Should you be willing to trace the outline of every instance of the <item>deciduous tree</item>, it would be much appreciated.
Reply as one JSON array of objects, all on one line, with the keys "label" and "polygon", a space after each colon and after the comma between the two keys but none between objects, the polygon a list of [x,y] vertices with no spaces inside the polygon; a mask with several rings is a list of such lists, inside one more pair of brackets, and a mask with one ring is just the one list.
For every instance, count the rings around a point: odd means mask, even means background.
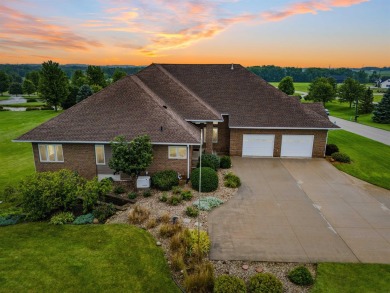
[{"label": "deciduous tree", "polygon": [[91,87],[87,84],[80,86],[78,93],[77,92],[76,102],[78,103],[83,100],[92,95],[93,93]]},{"label": "deciduous tree", "polygon": [[36,88],[34,84],[31,80],[27,79],[26,78],[23,82],[23,93],[26,94],[30,95],[36,92]]},{"label": "deciduous tree", "polygon": [[0,92],[2,96],[4,91],[5,92],[9,90],[10,84],[10,79],[8,75],[5,72],[1,71],[0,72]]},{"label": "deciduous tree", "polygon": [[25,77],[27,79],[33,82],[34,85],[37,90],[39,86],[39,71],[32,71],[28,73],[27,73]]},{"label": "deciduous tree", "polygon": [[72,76],[71,80],[71,84],[78,87],[79,88],[83,85],[88,83],[88,80],[86,76],[82,70],[75,70]]},{"label": "deciduous tree", "polygon": [[89,65],[86,71],[87,78],[89,86],[90,85],[98,85],[104,88],[106,85],[106,81],[105,79],[103,70],[99,66],[95,66]]},{"label": "deciduous tree", "polygon": [[367,88],[361,98],[359,105],[359,112],[362,114],[367,114],[372,112],[374,108],[373,101],[373,91],[369,88]]},{"label": "deciduous tree", "polygon": [[9,90],[9,94],[14,95],[21,95],[23,92],[22,85],[20,83],[14,82],[10,84]]},{"label": "deciduous tree", "polygon": [[390,124],[390,89],[388,89],[379,103],[373,113],[373,118],[372,118],[374,122],[385,124]]},{"label": "deciduous tree", "polygon": [[293,95],[295,91],[295,90],[293,82],[293,78],[289,76],[285,76],[281,81],[278,86],[279,90],[280,90],[287,94],[288,95]]},{"label": "deciduous tree", "polygon": [[352,107],[352,103],[355,101],[360,100],[363,94],[365,89],[364,85],[361,85],[358,81],[351,78],[347,78],[341,86],[340,86],[338,91],[339,97],[340,102],[348,102],[350,108]]},{"label": "deciduous tree", "polygon": [[127,75],[128,74],[124,71],[120,69],[116,68],[114,73],[113,74],[112,79],[113,77],[113,82],[115,82]]},{"label": "deciduous tree", "polygon": [[308,95],[305,99],[321,102],[325,105],[325,103],[334,99],[336,94],[336,92],[333,86],[329,80],[330,79],[323,77],[319,77],[321,78],[316,78],[309,86],[309,91]]},{"label": "deciduous tree", "polygon": [[79,90],[79,87],[72,85],[70,85],[69,88],[69,94],[68,94],[66,99],[61,102],[61,106],[63,109],[67,109],[71,107],[76,104],[77,95]]}]

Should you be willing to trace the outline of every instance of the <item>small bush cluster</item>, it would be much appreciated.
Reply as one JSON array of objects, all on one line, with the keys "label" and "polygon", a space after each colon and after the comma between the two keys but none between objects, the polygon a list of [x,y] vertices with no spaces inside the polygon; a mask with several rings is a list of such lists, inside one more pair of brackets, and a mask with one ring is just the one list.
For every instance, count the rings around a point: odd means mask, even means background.
[{"label": "small bush cluster", "polygon": [[147,209],[137,204],[129,214],[128,219],[131,224],[141,224],[148,219],[150,215],[150,211]]},{"label": "small bush cluster", "polygon": [[199,189],[200,181],[199,183],[200,171],[201,173],[201,192],[210,192],[215,191],[218,187],[218,177],[217,173],[214,169],[207,167],[202,167],[201,170],[197,168],[193,170],[190,177],[192,186],[193,189],[198,191]]},{"label": "small bush cluster", "polygon": [[168,194],[165,192],[163,192],[162,196],[158,199],[162,202],[167,202],[168,200]]},{"label": "small bush cluster", "polygon": [[156,173],[152,176],[151,181],[153,187],[162,191],[166,191],[171,190],[173,186],[175,186],[179,185],[179,181],[177,172],[173,170],[165,170]]},{"label": "small bush cluster", "polygon": [[126,192],[125,188],[123,187],[125,186],[120,185],[116,185],[113,190],[114,193],[117,194],[122,194]]},{"label": "small bush cluster", "polygon": [[194,218],[198,216],[199,215],[199,211],[198,208],[192,206],[188,206],[190,207],[187,207],[186,212],[185,212],[187,216],[191,217],[195,217]]},{"label": "small bush cluster", "polygon": [[326,146],[326,150],[325,152],[326,156],[330,156],[334,153],[339,152],[339,149],[337,145],[333,144],[327,144]]},{"label": "small bush cluster", "polygon": [[136,199],[138,197],[138,193],[133,191],[133,192],[128,193],[128,198],[131,199]]},{"label": "small bush cluster", "polygon": [[182,199],[180,195],[171,195],[173,196],[169,197],[167,202],[171,205],[176,206],[182,202]]},{"label": "small bush cluster", "polygon": [[70,212],[61,212],[51,217],[50,222],[48,223],[55,225],[62,225],[72,223],[74,220],[74,215]]},{"label": "small bush cluster", "polygon": [[94,217],[98,219],[100,223],[102,223],[108,218],[115,214],[116,209],[112,203],[108,204],[103,204],[96,207],[95,208],[93,211],[93,213]]},{"label": "small bush cluster", "polygon": [[312,285],[314,282],[313,277],[309,270],[305,267],[304,266],[300,266],[291,270],[288,275],[289,280],[293,283],[299,285],[303,286]]},{"label": "small bush cluster", "polygon": [[233,188],[237,188],[242,185],[241,184],[240,178],[231,172],[228,172],[224,177],[224,186],[226,187]]},{"label": "small bush cluster", "polygon": [[87,213],[89,214],[82,215],[77,217],[73,222],[73,224],[78,225],[89,224],[93,223],[94,217],[95,216],[91,213]]},{"label": "small bush cluster", "polygon": [[143,192],[143,196],[146,197],[150,197],[152,194],[150,190],[146,190]]},{"label": "small bush cluster", "polygon": [[17,224],[20,219],[20,216],[18,215],[9,215],[5,216],[0,216],[0,226],[5,226]]},{"label": "small bush cluster", "polygon": [[220,159],[220,168],[224,169],[228,169],[231,168],[231,160],[230,156],[222,156]]},{"label": "small bush cluster", "polygon": [[158,220],[160,221],[158,222],[164,223],[165,223],[165,224],[170,222],[171,218],[169,214],[170,213],[164,213],[164,214],[160,216]]},{"label": "small bush cluster", "polygon": [[181,196],[183,200],[187,201],[191,200],[193,196],[191,191],[189,190],[184,190],[181,192]]},{"label": "small bush cluster", "polygon": [[157,227],[158,223],[156,219],[154,218],[152,218],[148,220],[146,224],[146,228],[148,229],[152,229],[156,227]]},{"label": "small bush cluster", "polygon": [[192,253],[199,252],[204,255],[208,253],[209,252],[211,243],[208,235],[206,231],[200,231],[192,229],[189,229],[187,233],[189,249]]},{"label": "small bush cluster", "polygon": [[269,273],[259,273],[252,276],[249,281],[249,287],[248,285],[249,292],[260,293],[282,293],[283,291],[283,286],[280,280],[278,279],[273,275]]},{"label": "small bush cluster", "polygon": [[332,154],[332,158],[336,161],[344,163],[350,163],[351,161],[350,157],[347,154],[339,152],[336,152]]},{"label": "small bush cluster", "polygon": [[215,197],[204,197],[206,198],[202,198],[193,202],[193,205],[197,207],[199,210],[208,211],[215,207],[219,206],[219,205],[223,204],[223,201]]},{"label": "small bush cluster", "polygon": [[245,282],[241,279],[235,276],[227,275],[221,275],[215,279],[214,286],[214,293],[245,293],[247,292]]},{"label": "small bush cluster", "polygon": [[184,276],[184,287],[187,293],[191,293],[208,292],[212,292],[214,284],[214,269],[212,264],[208,261],[203,261],[195,266],[193,273]]},{"label": "small bush cluster", "polygon": [[[200,158],[202,168],[204,167],[208,167],[213,169],[216,171],[219,169],[220,165],[220,159],[217,155],[213,154],[202,154],[201,159]],[[200,162],[198,162],[197,166],[199,169],[200,165]]]},{"label": "small bush cluster", "polygon": [[165,238],[169,238],[173,236],[177,233],[182,231],[182,227],[181,224],[172,224],[168,223],[166,224],[162,224],[160,227],[159,233],[161,237]]}]

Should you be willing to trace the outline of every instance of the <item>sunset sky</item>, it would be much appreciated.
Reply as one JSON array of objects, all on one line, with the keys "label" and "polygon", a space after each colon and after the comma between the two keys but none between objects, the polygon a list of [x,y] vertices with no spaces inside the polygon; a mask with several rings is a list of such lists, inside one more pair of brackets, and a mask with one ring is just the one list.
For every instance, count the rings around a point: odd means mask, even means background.
[{"label": "sunset sky", "polygon": [[203,0],[197,1],[167,0],[9,0],[0,3],[0,63],[39,63],[51,59],[62,64],[75,64],[116,65],[120,64],[147,65],[151,63],[238,63],[245,65],[270,65],[306,67],[335,67],[390,66],[390,39],[389,34],[390,0],[319,0],[305,1],[283,0]]}]

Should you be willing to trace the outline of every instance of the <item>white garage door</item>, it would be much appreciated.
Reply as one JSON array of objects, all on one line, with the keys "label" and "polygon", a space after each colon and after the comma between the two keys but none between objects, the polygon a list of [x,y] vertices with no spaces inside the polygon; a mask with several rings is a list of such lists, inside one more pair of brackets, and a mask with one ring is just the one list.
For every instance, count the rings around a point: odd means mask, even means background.
[{"label": "white garage door", "polygon": [[248,134],[244,134],[243,137],[243,149],[242,154],[243,156],[262,157],[273,157],[274,145],[274,135],[266,135]]},{"label": "white garage door", "polygon": [[282,135],[281,157],[312,157],[313,143],[314,139],[314,135]]}]

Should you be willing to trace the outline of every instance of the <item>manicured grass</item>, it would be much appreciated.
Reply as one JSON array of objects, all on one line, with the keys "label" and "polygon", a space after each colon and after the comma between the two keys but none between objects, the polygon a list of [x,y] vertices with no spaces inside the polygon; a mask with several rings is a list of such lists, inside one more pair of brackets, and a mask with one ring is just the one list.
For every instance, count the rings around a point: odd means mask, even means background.
[{"label": "manicured grass", "polygon": [[9,96],[3,95],[5,96],[0,96],[0,101],[5,100],[7,100],[11,97]]},{"label": "manicured grass", "polygon": [[343,130],[329,131],[328,142],[330,144],[335,144],[339,147],[340,151],[346,153],[351,157],[352,163],[350,164],[334,164],[338,169],[360,179],[373,184],[390,190],[390,146],[378,142]]},{"label": "manicured grass", "polygon": [[324,292],[331,293],[337,293],[341,292],[345,293],[360,292],[369,293],[390,292],[390,265],[372,264],[352,264],[320,263],[317,268],[317,277],[314,285],[310,293],[320,293]]},{"label": "manicured grass", "polygon": [[[341,103],[337,101],[334,101],[326,103],[325,107],[330,111],[330,115],[336,117],[341,118],[347,120],[353,120],[355,115],[355,111],[354,107],[350,108],[348,103]],[[390,124],[384,124],[376,123],[372,121],[372,114],[359,114],[358,121],[358,123],[377,128],[390,131]]]},{"label": "manicured grass", "polygon": [[[308,88],[310,84],[311,83],[301,82],[294,82],[294,85],[295,91],[306,92],[308,92]],[[279,83],[280,82],[270,82],[270,84],[277,88]]]},{"label": "manicured grass", "polygon": [[89,225],[79,226],[73,225],[55,226],[44,223],[30,223],[11,226],[1,227],[0,256],[0,292],[7,292],[150,292],[180,292],[172,279],[161,248],[157,247],[153,238],[149,233],[141,229],[127,225]]},{"label": "manicured grass", "polygon": [[27,103],[23,103],[13,104],[5,105],[3,106],[12,107],[37,107],[44,106],[47,104],[43,102],[25,102]]}]

